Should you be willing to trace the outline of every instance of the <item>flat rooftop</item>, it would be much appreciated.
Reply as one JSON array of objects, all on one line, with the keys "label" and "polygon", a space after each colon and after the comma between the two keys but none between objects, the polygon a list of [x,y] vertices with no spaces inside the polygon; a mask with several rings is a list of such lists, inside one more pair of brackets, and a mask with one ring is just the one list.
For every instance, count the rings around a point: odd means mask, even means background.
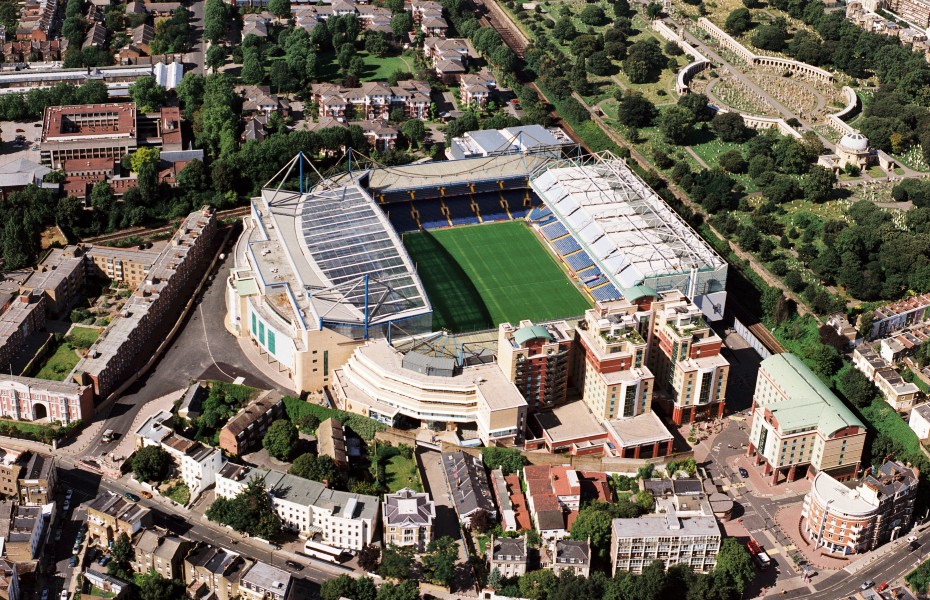
[{"label": "flat rooftop", "polygon": [[629,447],[660,443],[665,443],[673,439],[672,435],[656,413],[651,411],[630,418],[614,419],[607,422],[605,426],[612,430],[616,438],[620,443],[622,447]]},{"label": "flat rooftop", "polygon": [[52,106],[45,109],[41,142],[122,138],[136,138],[136,105],[132,103],[108,103],[103,104]]},{"label": "flat rooftop", "polygon": [[615,537],[626,538],[683,537],[703,536],[720,537],[720,529],[714,516],[701,516],[686,518],[679,518],[672,514],[668,513],[660,515],[646,515],[636,518],[627,518],[613,519],[612,528]]},{"label": "flat rooftop", "polygon": [[554,443],[565,443],[584,438],[600,435],[606,436],[605,430],[583,402],[579,400],[544,412],[535,413],[533,417]]}]

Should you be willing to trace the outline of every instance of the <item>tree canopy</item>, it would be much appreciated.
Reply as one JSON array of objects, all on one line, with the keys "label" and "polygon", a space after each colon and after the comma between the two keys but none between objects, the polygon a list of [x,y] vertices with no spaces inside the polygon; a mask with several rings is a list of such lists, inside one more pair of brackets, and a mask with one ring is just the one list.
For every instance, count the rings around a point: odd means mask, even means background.
[{"label": "tree canopy", "polygon": [[161,482],[167,477],[169,469],[173,464],[173,459],[166,451],[159,446],[146,446],[134,452],[131,462],[132,469],[136,479],[145,482]]},{"label": "tree canopy", "polygon": [[[298,440],[298,434],[296,428],[291,422],[285,419],[280,419],[273,422],[263,437],[262,444],[272,457],[285,461],[290,460],[296,448]],[[304,466],[310,467],[305,462]]]}]

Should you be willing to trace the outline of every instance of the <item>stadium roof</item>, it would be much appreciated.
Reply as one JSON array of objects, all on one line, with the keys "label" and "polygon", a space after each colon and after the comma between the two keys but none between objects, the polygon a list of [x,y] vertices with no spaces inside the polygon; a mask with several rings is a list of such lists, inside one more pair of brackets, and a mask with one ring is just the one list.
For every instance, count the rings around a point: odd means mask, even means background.
[{"label": "stadium roof", "polygon": [[[314,320],[364,325],[367,309],[369,326],[428,313],[431,308],[413,265],[400,239],[382,212],[367,193],[356,184],[333,187],[324,182],[306,194],[265,188],[262,195],[270,223],[262,224],[280,238],[299,288],[293,293],[309,300]],[[260,264],[269,259],[260,241],[253,245],[253,254]],[[271,266],[268,270],[277,274],[281,267]]]},{"label": "stadium roof", "polygon": [[607,152],[583,164],[579,163],[572,166],[554,166],[531,179],[531,186],[544,200],[553,213],[582,246],[614,285],[626,295],[628,291],[652,277],[678,273],[717,269],[726,264],[679,216],[620,160]]}]

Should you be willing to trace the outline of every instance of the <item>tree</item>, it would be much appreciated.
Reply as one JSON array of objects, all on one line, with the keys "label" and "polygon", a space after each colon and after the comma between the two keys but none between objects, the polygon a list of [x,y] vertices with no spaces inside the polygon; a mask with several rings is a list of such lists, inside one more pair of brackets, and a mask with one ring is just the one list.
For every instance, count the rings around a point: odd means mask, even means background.
[{"label": "tree", "polygon": [[817,203],[826,201],[830,196],[836,182],[836,176],[832,169],[828,169],[818,165],[814,165],[804,177],[802,184],[802,188],[804,192],[805,199]]},{"label": "tree", "polygon": [[666,64],[666,58],[662,53],[658,41],[653,38],[637,41],[627,49],[627,56],[623,64],[623,70],[632,83],[645,83],[652,80],[657,80],[660,71]]},{"label": "tree", "polygon": [[872,332],[874,321],[874,311],[867,310],[858,318],[857,330],[858,336],[868,340],[872,337]]},{"label": "tree", "polygon": [[407,33],[413,29],[414,21],[410,12],[405,11],[403,12],[397,13],[392,16],[390,26],[391,26],[391,30],[395,37],[401,39],[405,37]]},{"label": "tree", "polygon": [[693,121],[693,115],[688,109],[678,106],[672,106],[665,110],[658,118],[658,126],[665,139],[671,143],[679,145],[684,144],[691,132]]},{"label": "tree", "polygon": [[225,35],[227,20],[227,4],[221,0],[206,0],[204,11],[204,25],[203,34],[206,39],[212,43],[216,43]]},{"label": "tree", "polygon": [[139,173],[150,167],[157,167],[160,160],[160,151],[158,148],[140,147],[130,156],[130,162],[133,173]]},{"label": "tree", "polygon": [[290,90],[292,85],[293,79],[290,69],[285,61],[275,61],[270,68],[269,77],[272,88],[278,93]]},{"label": "tree", "polygon": [[139,600],[173,600],[184,597],[185,591],[185,585],[183,581],[176,579],[167,579],[157,573],[153,568],[147,573],[139,575],[134,579],[139,589]]},{"label": "tree", "polygon": [[207,518],[211,520],[231,527],[237,531],[260,537],[264,539],[271,539],[279,533],[281,528],[281,523],[272,506],[264,485],[264,479],[255,477],[248,481],[245,488],[233,498],[229,499],[221,497],[216,498],[206,512]]},{"label": "tree", "polygon": [[563,43],[572,41],[577,37],[578,32],[571,18],[567,16],[563,16],[555,24],[552,31],[553,37],[558,41]]},{"label": "tree", "polygon": [[356,593],[356,580],[348,575],[341,575],[333,579],[325,580],[320,586],[320,595],[323,600],[338,600],[341,598],[350,598],[354,600]]},{"label": "tree", "polygon": [[240,76],[243,82],[250,84],[257,85],[262,83],[264,79],[264,69],[262,65],[259,49],[254,47],[248,47],[243,49],[243,64]]},{"label": "tree", "polygon": [[[730,112],[719,112],[712,117],[711,122],[711,128],[722,141],[742,143],[749,137],[750,130],[746,127],[743,116],[737,112],[734,111]],[[769,157],[761,156],[759,158],[771,160]]]},{"label": "tree", "polygon": [[108,574],[125,579],[129,579],[132,571],[131,563],[134,558],[134,550],[128,536],[124,533],[120,533],[111,546],[111,561],[107,566]]},{"label": "tree", "polygon": [[662,13],[663,6],[656,2],[650,2],[646,7],[646,13],[649,18],[654,20],[658,18]]},{"label": "tree", "polygon": [[132,470],[137,480],[145,482],[160,482],[164,480],[173,461],[170,455],[159,446],[146,446],[136,451],[133,456],[131,462]]},{"label": "tree", "polygon": [[480,509],[471,516],[469,523],[472,530],[482,534],[488,532],[494,524],[491,515],[485,509]]},{"label": "tree", "polygon": [[593,53],[588,57],[587,62],[588,69],[595,75],[604,76],[611,74],[614,70],[614,66],[606,51],[601,50]]},{"label": "tree", "polygon": [[732,149],[721,154],[718,158],[718,165],[728,173],[737,174],[745,173],[747,169],[747,163],[740,152],[738,150]]},{"label": "tree", "polygon": [[400,548],[393,545],[389,545],[384,549],[379,567],[377,571],[378,575],[390,579],[401,581],[405,580],[409,578],[413,562],[410,548]]},{"label": "tree", "polygon": [[456,563],[458,556],[458,547],[456,543],[451,537],[444,536],[430,542],[421,560],[424,578],[435,584],[450,587],[454,580]]},{"label": "tree", "polygon": [[416,582],[408,580],[396,585],[389,582],[385,583],[378,589],[377,596],[377,600],[419,600],[420,596],[420,591]]},{"label": "tree", "polygon": [[315,455],[306,453],[297,457],[289,469],[289,473],[307,479],[315,481],[327,482],[331,484],[339,480],[340,476],[339,471],[332,458],[326,455]]},{"label": "tree", "polygon": [[267,7],[272,14],[281,19],[289,17],[291,13],[289,0],[269,0]]},{"label": "tree", "polygon": [[715,574],[719,572],[730,579],[739,593],[743,593],[746,587],[755,577],[756,573],[752,558],[746,548],[734,538],[725,538],[717,555],[717,560],[715,568]]},{"label": "tree", "polygon": [[365,544],[358,554],[358,563],[361,568],[368,572],[373,572],[377,569],[381,556],[381,548],[377,545]]},{"label": "tree", "polygon": [[216,44],[211,46],[206,53],[205,62],[206,66],[214,70],[215,71],[225,65],[227,53],[225,48],[221,45]]},{"label": "tree", "polygon": [[788,36],[787,25],[784,19],[776,19],[771,23],[764,24],[757,28],[752,37],[752,44],[761,49],[775,52],[779,52],[785,49]]},{"label": "tree", "polygon": [[545,600],[556,583],[556,577],[552,571],[548,569],[543,569],[530,572],[519,578],[519,585],[520,596],[532,600]]},{"label": "tree", "polygon": [[376,31],[368,31],[365,35],[365,50],[370,54],[382,58],[387,56],[390,52],[392,48],[391,44],[387,36],[384,32]]},{"label": "tree", "polygon": [[724,30],[728,33],[734,36],[739,36],[752,28],[753,24],[751,14],[749,10],[745,8],[739,8],[732,11],[728,16],[724,25]]},{"label": "tree", "polygon": [[825,379],[831,378],[841,366],[842,362],[840,355],[834,347],[821,345],[823,344],[812,344],[811,347],[805,348],[804,354],[813,371]]},{"label": "tree", "polygon": [[570,537],[575,540],[590,540],[592,550],[597,552],[598,556],[603,558],[607,555],[610,544],[612,516],[608,504],[601,502],[596,502],[581,508],[571,528]]},{"label": "tree", "polygon": [[708,105],[709,99],[705,94],[691,93],[680,97],[677,103],[677,105],[687,109],[692,113],[695,122],[705,122],[709,121],[713,118],[715,113]]},{"label": "tree", "polygon": [[590,26],[599,26],[604,24],[607,22],[607,18],[602,7],[596,4],[589,4],[579,13],[579,20],[583,23]]},{"label": "tree", "polygon": [[486,467],[491,470],[502,469],[505,475],[519,473],[528,463],[527,459],[520,450],[513,448],[495,447],[487,447],[482,449],[482,459]]},{"label": "tree", "polygon": [[262,444],[272,457],[285,461],[289,460],[297,446],[298,436],[296,428],[287,419],[280,419],[273,422],[263,437]]},{"label": "tree", "polygon": [[860,409],[870,405],[878,393],[876,386],[860,370],[853,368],[849,368],[839,377],[839,384],[847,399]]},{"label": "tree", "polygon": [[790,306],[781,289],[774,287],[767,287],[762,294],[761,302],[764,316],[776,327],[785,321],[790,317]]},{"label": "tree", "polygon": [[628,90],[619,98],[618,111],[618,119],[624,126],[640,128],[649,126],[656,115],[656,109],[653,103],[646,98],[639,92]]},{"label": "tree", "polygon": [[135,80],[129,87],[129,92],[130,96],[141,112],[154,112],[163,106],[166,100],[166,90],[158,84],[153,76],[144,76]]},{"label": "tree", "polygon": [[403,135],[413,147],[419,147],[425,139],[427,132],[427,130],[422,120],[418,119],[410,119],[405,121],[401,127],[401,131]]}]

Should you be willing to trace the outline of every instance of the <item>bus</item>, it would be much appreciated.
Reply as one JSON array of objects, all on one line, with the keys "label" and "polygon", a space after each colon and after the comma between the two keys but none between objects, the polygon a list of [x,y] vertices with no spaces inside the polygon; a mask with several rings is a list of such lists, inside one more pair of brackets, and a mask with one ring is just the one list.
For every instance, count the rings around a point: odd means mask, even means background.
[{"label": "bus", "polygon": [[342,563],[350,558],[347,552],[343,550],[310,540],[307,540],[304,547],[304,554],[310,557],[336,564]]},{"label": "bus", "polygon": [[766,571],[770,566],[772,561],[768,555],[758,543],[753,538],[749,538],[746,544],[746,548],[752,556],[761,571]]}]

